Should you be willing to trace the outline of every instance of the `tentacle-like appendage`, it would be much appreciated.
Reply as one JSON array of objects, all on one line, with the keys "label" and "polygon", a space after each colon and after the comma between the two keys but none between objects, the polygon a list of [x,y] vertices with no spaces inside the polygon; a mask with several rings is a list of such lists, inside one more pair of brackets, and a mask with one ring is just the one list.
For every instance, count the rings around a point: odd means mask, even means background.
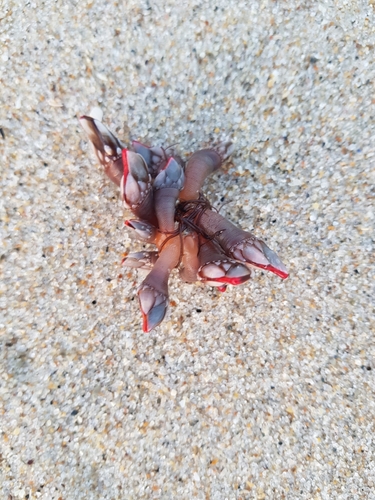
[{"label": "tentacle-like appendage", "polygon": [[159,254],[155,251],[143,251],[137,252],[129,253],[126,258],[123,259],[122,264],[123,266],[136,269],[147,270],[151,270],[158,258]]},{"label": "tentacle-like appendage", "polygon": [[150,175],[146,164],[142,156],[125,149],[122,152],[122,157],[124,173],[122,185],[122,195],[127,208],[129,208],[137,217],[150,222],[156,226],[157,220],[155,213],[153,201],[153,194]]},{"label": "tentacle-like appendage", "polygon": [[183,247],[181,263],[182,266],[179,271],[180,278],[186,282],[192,283],[198,280],[197,274],[200,265],[199,260],[198,254],[199,250],[199,239],[197,233],[193,232],[183,236]]},{"label": "tentacle-like appendage", "polygon": [[138,294],[140,306],[143,317],[143,331],[148,332],[160,324],[164,317],[166,312],[168,301],[168,281],[171,270],[178,265],[180,257],[181,245],[179,235],[170,240],[162,247],[158,258],[153,268],[138,289]]},{"label": "tentacle-like appendage", "polygon": [[185,184],[179,196],[180,201],[185,201],[197,199],[206,177],[216,170],[218,170],[222,164],[222,160],[219,153],[211,149],[203,149],[193,154],[188,161],[185,168]]},{"label": "tentacle-like appendage", "polygon": [[235,260],[228,257],[217,245],[214,241],[206,240],[200,247],[199,256],[200,266],[198,270],[198,278],[205,283],[212,286],[220,287],[224,284],[238,285],[243,283],[251,277],[251,272],[244,264],[240,263]]},{"label": "tentacle-like appendage", "polygon": [[226,254],[234,259],[274,273],[283,279],[287,278],[289,274],[285,266],[273,251],[263,242],[250,233],[242,230],[238,228],[219,214],[210,210],[206,210],[200,216],[198,225],[218,242]]},{"label": "tentacle-like appendage", "polygon": [[105,173],[116,185],[120,186],[122,175],[123,177],[123,166],[121,156],[122,149],[125,147],[123,143],[114,136],[101,121],[87,116],[81,116],[80,121],[81,125],[87,134],[94,151],[99,161],[104,168]]},{"label": "tentacle-like appendage", "polygon": [[125,225],[133,230],[133,234],[135,235],[137,239],[151,243],[156,243],[156,239],[158,234],[157,228],[148,222],[147,221],[143,221],[136,219],[125,220]]},{"label": "tentacle-like appendage", "polygon": [[172,233],[175,228],[175,213],[176,201],[181,190],[184,184],[184,173],[182,167],[171,157],[167,165],[159,173],[156,177],[153,184],[155,204],[155,209],[160,231]]}]

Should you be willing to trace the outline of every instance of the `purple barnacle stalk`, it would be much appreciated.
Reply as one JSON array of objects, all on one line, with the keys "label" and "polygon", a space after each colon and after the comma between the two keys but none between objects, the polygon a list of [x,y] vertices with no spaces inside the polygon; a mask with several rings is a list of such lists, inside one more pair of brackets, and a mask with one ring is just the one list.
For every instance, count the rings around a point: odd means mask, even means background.
[{"label": "purple barnacle stalk", "polygon": [[233,151],[233,144],[229,141],[221,143],[213,148],[196,151],[189,159],[186,165],[171,147],[147,146],[137,140],[132,142],[133,151],[129,149],[98,120],[85,115],[79,119],[106,174],[120,189],[124,204],[136,217],[124,222],[137,239],[156,246],[158,250],[129,253],[122,263],[126,267],[150,271],[138,289],[139,303],[143,319],[143,331],[149,332],[161,323],[165,316],[169,299],[168,282],[172,269],[179,268],[180,279],[190,283],[198,281],[223,291],[230,285],[240,285],[251,278],[251,267],[257,267],[271,272],[284,279],[288,277],[288,271],[277,255],[262,241],[249,232],[240,229],[215,211],[202,193],[203,184],[208,175],[219,169]]},{"label": "purple barnacle stalk", "polygon": [[179,196],[179,194],[184,185],[184,172],[181,166],[174,158],[170,158],[167,164],[158,174],[154,180],[153,187],[154,191],[155,207],[156,214],[160,231],[168,233],[172,233],[175,228],[175,212],[176,202]]}]

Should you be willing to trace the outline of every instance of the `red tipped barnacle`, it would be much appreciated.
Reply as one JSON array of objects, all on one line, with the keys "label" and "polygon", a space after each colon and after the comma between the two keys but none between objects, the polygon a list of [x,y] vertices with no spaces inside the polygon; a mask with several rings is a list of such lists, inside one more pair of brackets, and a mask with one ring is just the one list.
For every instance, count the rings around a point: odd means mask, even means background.
[{"label": "red tipped barnacle", "polygon": [[154,224],[157,223],[154,207],[153,193],[152,189],[151,178],[145,161],[142,156],[126,149],[122,149],[123,173],[123,180],[121,185],[123,198],[125,206],[131,210],[137,217],[147,220]]},{"label": "red tipped barnacle", "polygon": [[168,302],[168,297],[147,284],[143,283],[138,290],[138,295],[140,307],[143,319],[143,332],[148,333],[162,322],[166,314]]},{"label": "red tipped barnacle", "polygon": [[248,263],[248,264],[271,272],[285,280],[289,275],[288,271],[275,252],[272,251],[263,241],[252,236],[247,238],[246,238],[231,248],[230,252],[233,257],[240,261]]},{"label": "red tipped barnacle", "polygon": [[128,227],[133,230],[133,233],[137,239],[151,243],[155,243],[158,231],[157,232],[157,228],[147,221],[144,221],[136,219],[128,219],[130,220],[125,220],[124,224]]},{"label": "red tipped barnacle", "polygon": [[238,228],[225,218],[216,212],[207,209],[201,216],[199,220],[199,224],[208,234],[213,236],[228,256],[234,259],[271,272],[284,279],[288,277],[288,273],[285,266],[273,251],[263,242],[250,233]]},{"label": "red tipped barnacle", "polygon": [[199,256],[200,266],[197,273],[199,280],[212,286],[220,287],[224,284],[239,285],[251,278],[251,271],[244,265],[228,257],[225,253],[221,251],[213,241],[207,240],[200,246]]},{"label": "red tipped barnacle", "polygon": [[105,174],[119,187],[123,173],[122,161],[121,157],[124,144],[114,136],[106,126],[100,121],[89,116],[80,116],[80,124],[85,131],[89,139],[94,152],[102,166],[104,167]]},{"label": "red tipped barnacle", "polygon": [[288,271],[275,252],[268,247],[265,242],[252,234],[237,227],[213,209],[201,190],[207,176],[219,169],[223,163],[233,152],[232,141],[224,141],[211,148],[198,150],[191,155],[186,165],[179,155],[175,152],[174,147],[148,146],[138,141],[133,141],[131,151],[115,137],[98,118],[83,116],[80,121],[106,174],[115,184],[119,185],[124,204],[135,216],[125,221],[131,235],[144,243],[155,245],[157,249],[131,252],[124,258],[122,264],[126,267],[149,271],[138,289],[139,304],[143,320],[143,331],[149,332],[161,324],[166,314],[169,300],[168,283],[172,269],[178,268],[181,280],[190,283],[198,281],[224,292],[229,285],[238,286],[250,279],[252,266],[272,272],[285,280],[288,276]]}]

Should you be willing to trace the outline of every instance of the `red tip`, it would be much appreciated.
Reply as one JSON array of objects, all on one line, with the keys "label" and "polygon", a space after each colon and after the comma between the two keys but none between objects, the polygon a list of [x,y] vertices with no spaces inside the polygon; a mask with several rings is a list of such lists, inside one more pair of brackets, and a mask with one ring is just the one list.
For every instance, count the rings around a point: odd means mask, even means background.
[{"label": "red tip", "polygon": [[289,274],[278,269],[271,265],[263,265],[252,262],[251,264],[257,267],[273,273],[280,277],[280,278],[284,279],[288,278]]},{"label": "red tip", "polygon": [[149,333],[150,330],[149,327],[147,319],[147,315],[143,314],[143,332],[145,333]]},{"label": "red tip", "polygon": [[214,279],[210,279],[210,281],[216,281],[216,282],[229,284],[234,286],[239,285],[249,280],[250,279],[250,275],[244,275],[246,276],[236,277],[228,277],[224,276],[219,278]]},{"label": "red tip", "polygon": [[226,291],[227,287],[226,285],[221,285],[223,286],[217,287],[218,291],[222,292],[223,293]]},{"label": "red tip", "polygon": [[124,181],[126,181],[129,171],[129,167],[128,163],[127,154],[128,150],[127,149],[123,149],[122,152],[123,171],[124,177]]},{"label": "red tip", "polygon": [[281,278],[284,279],[288,278],[289,274],[289,273],[284,272],[270,265],[269,267],[268,265],[265,269],[275,274]]},{"label": "red tip", "polygon": [[170,157],[168,161],[162,170],[166,170],[169,165],[172,161],[175,162],[176,160],[172,157]]}]

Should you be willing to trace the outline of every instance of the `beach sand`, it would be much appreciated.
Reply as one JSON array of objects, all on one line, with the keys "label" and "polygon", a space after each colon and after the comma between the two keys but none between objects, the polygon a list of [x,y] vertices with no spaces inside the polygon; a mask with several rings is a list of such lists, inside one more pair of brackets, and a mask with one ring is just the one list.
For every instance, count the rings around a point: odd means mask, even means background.
[{"label": "beach sand", "polygon": [[[374,257],[375,111],[375,1],[349,2],[241,1],[230,7],[226,1],[72,1],[26,2],[6,2],[0,5],[0,163],[1,182],[0,381],[0,498],[5,499],[87,500],[108,499],[290,499],[375,499],[374,429],[375,425]],[[291,276],[285,281],[256,269],[252,281],[221,294],[208,286],[184,284],[174,272],[170,284],[170,308],[164,323],[150,334],[143,334],[136,290],[143,277],[120,266],[124,253],[142,249],[123,226],[124,214],[117,190],[104,176],[88,146],[87,139],[77,119],[94,107],[102,108],[105,124],[122,140],[141,139],[150,144],[175,144],[183,155],[230,137],[237,147],[231,161],[205,183],[207,197],[231,221],[266,241],[288,267]]]}]

